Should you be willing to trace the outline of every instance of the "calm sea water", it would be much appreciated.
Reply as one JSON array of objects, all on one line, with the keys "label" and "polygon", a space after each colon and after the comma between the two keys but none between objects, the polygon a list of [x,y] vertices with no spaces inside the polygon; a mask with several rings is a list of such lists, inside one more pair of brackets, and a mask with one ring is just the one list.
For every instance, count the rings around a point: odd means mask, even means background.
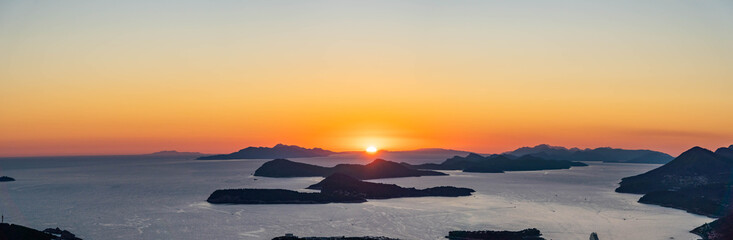
[{"label": "calm sea water", "polygon": [[[322,178],[301,178],[281,179],[253,177],[254,170],[267,160],[200,161],[187,159],[169,159],[98,157],[78,158],[42,158],[0,159],[0,174],[16,178],[16,182],[0,183],[0,211],[7,221],[39,229],[57,226],[71,231],[85,239],[268,239],[291,232],[299,236],[350,236],[379,235],[407,239],[443,239],[450,230],[519,230],[532,227],[538,228],[547,239],[588,239],[590,232],[597,232],[602,240],[655,239],[697,239],[687,231],[713,219],[678,210],[636,203],[640,195],[620,194],[613,191],[622,177],[639,174],[659,166],[648,164],[613,164],[593,163],[589,166],[562,170],[505,173],[501,174],[448,171],[450,176],[384,179],[374,181],[421,188],[446,185],[477,189],[475,196],[455,198],[430,197],[375,200],[360,204],[292,205],[212,205],[204,202],[210,193],[220,188],[282,188],[300,190]],[[328,166],[343,162],[368,163],[367,158],[357,154],[321,158],[299,159],[293,160]],[[444,156],[396,156],[387,160],[417,162],[440,162]]]}]

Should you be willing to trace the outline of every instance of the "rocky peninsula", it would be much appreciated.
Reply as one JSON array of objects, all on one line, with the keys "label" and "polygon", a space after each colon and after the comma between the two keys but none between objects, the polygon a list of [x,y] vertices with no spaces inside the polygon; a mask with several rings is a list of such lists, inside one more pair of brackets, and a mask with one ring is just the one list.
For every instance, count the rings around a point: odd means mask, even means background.
[{"label": "rocky peninsula", "polygon": [[733,146],[726,148],[721,148],[713,152],[704,148],[696,147],[688,150],[670,162],[660,167],[636,176],[623,178],[615,192],[645,194],[638,202],[649,204],[653,204],[685,210],[692,213],[714,217],[720,217],[732,210],[729,202],[731,189],[733,190],[732,181],[730,177],[733,172]]},{"label": "rocky peninsula", "polygon": [[722,240],[733,239],[733,212],[731,212],[726,215],[710,223],[705,224],[692,230],[691,233],[698,235],[704,240]]}]

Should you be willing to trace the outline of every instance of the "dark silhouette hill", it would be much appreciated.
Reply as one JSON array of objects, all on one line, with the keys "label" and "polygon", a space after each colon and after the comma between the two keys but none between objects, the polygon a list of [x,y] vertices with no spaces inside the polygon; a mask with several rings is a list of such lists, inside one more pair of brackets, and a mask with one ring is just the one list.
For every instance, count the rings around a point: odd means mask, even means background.
[{"label": "dark silhouette hill", "polygon": [[15,181],[15,179],[7,176],[1,176],[0,178],[0,182],[6,182]]},{"label": "dark silhouette hill", "polygon": [[733,160],[700,147],[695,147],[686,151],[672,161],[662,166],[642,174],[622,179],[620,186],[616,191],[627,193],[645,193],[655,191],[685,188],[699,186],[714,183],[722,183],[729,182],[730,171],[733,166]]},{"label": "dark silhouette hill", "polygon": [[455,156],[446,160],[440,164],[430,164],[412,165],[405,163],[401,164],[414,168],[419,169],[450,170],[461,170],[465,172],[500,173],[507,171],[528,171],[541,170],[564,169],[568,169],[573,166],[588,166],[580,162],[574,162],[563,160],[551,160],[529,155],[522,156],[517,158],[505,155],[491,155],[485,157],[474,153],[470,153],[465,157]]},{"label": "dark silhouette hill", "polygon": [[68,231],[57,228],[54,229],[50,228],[41,231],[19,225],[4,223],[0,223],[0,240],[82,240],[74,235],[74,234]]},{"label": "dark silhouette hill", "polygon": [[333,167],[325,167],[297,162],[292,161],[285,159],[275,159],[265,163],[255,171],[254,176],[273,177],[277,177],[281,178],[288,177],[314,177],[318,176],[325,177],[329,176],[335,173],[342,173],[358,179],[370,179],[387,178],[408,177],[431,176],[447,175],[439,172],[413,169],[401,164],[381,159],[377,159],[366,165],[352,164],[340,164]]},{"label": "dark silhouette hill", "polygon": [[[559,159],[564,159],[576,152],[582,151],[582,149],[576,148],[568,148],[560,146],[553,146],[546,144],[542,144],[532,147],[521,147],[515,150],[503,153],[503,154],[516,156],[533,155],[543,155]],[[589,148],[584,150],[590,150]]]},{"label": "dark silhouette hill", "polygon": [[424,189],[405,188],[392,184],[372,183],[362,181],[345,174],[335,173],[318,183],[307,187],[310,189],[318,189],[321,193],[310,193],[279,189],[235,189],[217,190],[208,197],[207,202],[218,204],[310,204],[337,203],[357,203],[364,202],[368,199],[382,199],[408,197],[416,197],[435,196],[448,197],[469,196],[474,190],[466,188],[449,187],[443,186]]},{"label": "dark silhouette hill", "polygon": [[0,225],[0,239],[5,240],[50,240],[54,238],[54,236],[42,232],[34,229],[19,225],[2,223]]},{"label": "dark silhouette hill", "polygon": [[334,152],[318,148],[313,148],[309,149],[293,145],[278,144],[271,148],[267,147],[248,147],[233,153],[200,157],[197,159],[202,160],[215,160],[238,159],[263,159],[286,158],[296,158],[319,157],[324,157],[335,153]]},{"label": "dark silhouette hill", "polygon": [[695,147],[688,150],[667,164],[642,174],[635,176],[623,178],[616,192],[627,193],[645,194],[639,201],[643,203],[653,204],[681,209],[693,213],[711,216],[723,216],[731,207],[729,202],[733,172],[733,160],[728,154],[732,148],[721,148],[715,152],[699,147]]},{"label": "dark silhouette hill", "polygon": [[730,146],[726,148],[724,147],[718,148],[715,152],[715,154],[729,159],[733,159],[733,145]]},{"label": "dark silhouette hill", "polygon": [[308,189],[312,189],[321,190],[321,193],[328,194],[344,194],[360,196],[367,199],[382,199],[406,197],[441,196],[450,197],[465,196],[469,196],[474,190],[466,188],[461,188],[441,186],[424,189],[404,188],[394,184],[373,183],[362,181],[345,174],[335,173],[316,184],[309,186]]},{"label": "dark silhouette hill", "polygon": [[530,155],[546,159],[555,159],[573,161],[596,161],[611,162],[634,163],[650,163],[663,164],[671,161],[673,157],[665,153],[649,150],[630,150],[605,147],[593,149],[568,148],[556,146],[552,146],[544,144],[531,147],[523,147],[503,154],[519,157],[520,156]]}]

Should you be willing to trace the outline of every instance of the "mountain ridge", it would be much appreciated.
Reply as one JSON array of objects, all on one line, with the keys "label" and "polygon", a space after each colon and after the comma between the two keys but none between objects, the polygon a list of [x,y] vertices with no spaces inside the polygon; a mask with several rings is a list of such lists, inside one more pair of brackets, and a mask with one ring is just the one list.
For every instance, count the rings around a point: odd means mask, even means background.
[{"label": "mountain ridge", "polygon": [[248,147],[232,153],[207,156],[196,158],[199,160],[217,160],[240,159],[263,159],[286,158],[297,158],[320,157],[328,156],[337,153],[335,152],[319,148],[305,148],[295,145],[278,144],[272,147]]},{"label": "mountain ridge", "polygon": [[593,149],[568,148],[560,146],[553,146],[546,144],[541,144],[533,147],[522,147],[512,151],[504,152],[505,155],[519,156],[530,155],[547,159],[553,159],[573,161],[595,161],[610,162],[633,163],[648,163],[663,164],[671,161],[674,157],[662,152],[643,149],[636,149],[632,150],[626,149],[606,147],[601,147]]},{"label": "mountain ridge", "polygon": [[432,163],[416,165],[412,165],[407,163],[401,163],[404,165],[412,168],[419,169],[446,170],[461,170],[465,172],[494,173],[502,173],[506,171],[526,171],[545,170],[568,169],[574,166],[587,166],[587,164],[563,160],[554,160],[546,159],[530,155],[526,155],[515,158],[511,156],[494,154],[486,157],[474,153],[470,153],[464,157],[455,156],[446,160],[439,164]]}]

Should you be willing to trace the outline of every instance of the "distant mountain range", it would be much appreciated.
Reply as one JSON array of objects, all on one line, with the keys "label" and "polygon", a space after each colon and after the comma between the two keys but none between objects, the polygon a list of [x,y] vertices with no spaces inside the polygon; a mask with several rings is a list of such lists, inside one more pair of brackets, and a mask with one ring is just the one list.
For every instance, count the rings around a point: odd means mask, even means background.
[{"label": "distant mountain range", "polygon": [[161,151],[153,153],[147,154],[137,155],[140,156],[163,157],[198,157],[211,155],[198,152],[180,152],[173,150],[167,150],[165,151]]},{"label": "distant mountain range", "polygon": [[255,171],[254,176],[273,177],[278,177],[282,178],[287,177],[326,177],[335,173],[339,173],[348,175],[358,179],[370,179],[387,178],[408,177],[433,176],[448,175],[443,173],[432,171],[420,170],[409,168],[399,163],[377,159],[366,165],[352,164],[339,164],[333,167],[326,167],[296,162],[284,159],[275,159],[265,163]]},{"label": "distant mountain range", "polygon": [[[392,151],[394,150],[379,150],[378,154],[426,154],[457,155],[464,155],[472,152],[467,151],[441,148],[418,148],[420,149]],[[363,151],[345,151],[343,152],[337,152],[340,153],[363,153]]]},{"label": "distant mountain range", "polygon": [[49,159],[51,158],[60,160],[69,159],[94,159],[98,158],[111,159],[118,159],[122,160],[127,159],[196,159],[203,156],[207,156],[212,154],[201,153],[199,152],[180,152],[173,150],[168,150],[151,153],[137,154],[120,154],[98,155],[76,155],[54,156],[33,156],[11,157],[0,157],[0,159]]},{"label": "distant mountain range", "polygon": [[[663,164],[671,161],[673,157],[665,153],[649,150],[632,150],[609,148],[608,147],[591,149],[568,148],[544,144],[531,147],[524,147],[501,154],[510,159],[514,159],[528,155],[533,157],[551,160],[582,161],[595,161],[629,163],[650,163]],[[324,157],[336,154],[363,154],[363,151],[334,152],[320,148],[305,148],[294,145],[278,144],[272,147],[248,147],[233,153],[197,157],[201,160],[251,159],[303,158],[316,157]],[[465,156],[472,152],[459,150],[436,148],[425,148],[413,150],[397,151],[381,150],[375,156],[388,159],[408,159],[422,163],[458,156]]]},{"label": "distant mountain range", "polygon": [[466,157],[455,156],[446,160],[439,164],[432,163],[417,165],[412,165],[405,163],[401,163],[407,166],[418,169],[449,170],[463,170],[463,172],[501,173],[507,171],[527,171],[540,170],[563,169],[568,169],[573,166],[588,166],[580,162],[575,162],[564,160],[553,160],[541,158],[530,155],[526,155],[516,158],[511,156],[501,155],[496,155],[484,156],[470,152]]},{"label": "distant mountain range", "polygon": [[524,147],[508,152],[503,153],[505,154],[519,157],[529,155],[546,159],[550,159],[574,161],[596,161],[626,163],[647,163],[664,164],[675,158],[665,153],[649,150],[634,150],[618,149],[606,147],[600,148],[590,149],[568,148],[556,146],[552,146],[545,144],[532,147]]},{"label": "distant mountain range", "polygon": [[443,155],[453,155],[451,156],[463,155],[471,153],[471,152],[459,150],[450,149],[436,148],[420,148],[420,149],[397,151],[383,150],[378,153],[383,154],[402,154],[400,155],[409,154],[418,154]]},{"label": "distant mountain range", "polygon": [[199,157],[198,160],[215,160],[238,159],[262,159],[285,158],[295,158],[318,157],[324,157],[336,153],[331,151],[318,148],[313,148],[309,149],[293,145],[278,144],[271,148],[267,147],[248,147],[233,153]]}]

